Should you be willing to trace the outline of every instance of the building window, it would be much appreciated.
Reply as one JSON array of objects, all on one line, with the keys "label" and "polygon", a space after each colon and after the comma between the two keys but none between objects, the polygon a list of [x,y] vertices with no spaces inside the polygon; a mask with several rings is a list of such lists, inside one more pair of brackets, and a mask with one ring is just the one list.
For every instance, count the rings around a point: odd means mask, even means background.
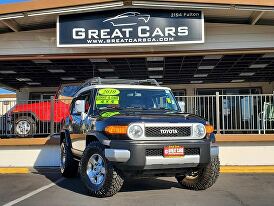
[{"label": "building window", "polygon": [[175,97],[176,96],[185,96],[186,95],[186,91],[184,90],[175,90],[177,89],[173,90],[172,91]]},{"label": "building window", "polygon": [[29,100],[35,100],[39,101],[46,100],[50,100],[51,98],[51,96],[55,96],[55,93],[30,93],[29,96]]},{"label": "building window", "polygon": [[261,106],[263,103],[262,99],[258,98],[257,94],[261,94],[261,88],[228,88],[226,89],[198,89],[196,93],[197,94],[197,98],[194,105],[196,113],[215,123],[217,114],[216,109],[216,100],[215,96],[217,91],[221,95],[219,100],[220,106],[219,105],[220,111],[219,110],[220,117],[220,128],[224,131],[233,132],[233,130],[239,130],[237,133],[250,130],[250,128],[258,128],[258,116]]},{"label": "building window", "polygon": [[226,88],[224,89],[197,89],[196,94],[199,95],[215,95],[217,91],[221,95],[246,95],[257,94],[261,94],[261,88]]}]

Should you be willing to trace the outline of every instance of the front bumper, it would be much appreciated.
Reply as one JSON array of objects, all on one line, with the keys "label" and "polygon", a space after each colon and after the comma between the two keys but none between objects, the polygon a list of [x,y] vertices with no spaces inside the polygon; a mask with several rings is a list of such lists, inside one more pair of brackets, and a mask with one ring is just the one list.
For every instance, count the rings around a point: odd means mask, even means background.
[{"label": "front bumper", "polygon": [[[163,169],[175,168],[173,169],[196,167],[200,165],[207,165],[210,161],[210,157],[214,155],[218,155],[218,146],[212,146],[209,140],[186,140],[178,141],[180,140],[166,141],[130,141],[112,140],[109,148],[105,150],[105,155],[108,160],[112,162],[118,167],[129,170]],[[165,146],[171,146],[173,145],[184,146],[185,149],[199,151],[199,153],[188,154],[186,153],[184,157],[178,158],[165,158],[159,153],[154,154],[152,155],[147,153],[147,151],[163,151]]]}]

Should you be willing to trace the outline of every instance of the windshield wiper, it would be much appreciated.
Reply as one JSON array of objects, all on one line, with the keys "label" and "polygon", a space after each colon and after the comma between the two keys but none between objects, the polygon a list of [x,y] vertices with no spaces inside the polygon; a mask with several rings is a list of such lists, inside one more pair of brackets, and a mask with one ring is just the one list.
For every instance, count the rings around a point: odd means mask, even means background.
[{"label": "windshield wiper", "polygon": [[148,108],[152,110],[156,110],[167,111],[175,112],[178,110],[169,109],[164,107],[161,107],[157,108]]},{"label": "windshield wiper", "polygon": [[121,110],[121,108],[120,107],[110,106],[105,106],[107,107],[103,107],[97,108],[100,110]]},{"label": "windshield wiper", "polygon": [[133,109],[146,110],[147,110],[147,108],[139,106],[130,106],[128,107],[122,108],[128,110]]}]

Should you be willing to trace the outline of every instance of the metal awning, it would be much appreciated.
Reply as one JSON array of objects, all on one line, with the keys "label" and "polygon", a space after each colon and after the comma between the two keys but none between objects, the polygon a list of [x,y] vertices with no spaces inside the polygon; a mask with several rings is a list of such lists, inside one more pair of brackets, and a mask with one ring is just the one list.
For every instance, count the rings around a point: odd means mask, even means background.
[{"label": "metal awning", "polygon": [[6,61],[1,61],[0,79],[0,83],[14,88],[29,87],[36,87],[57,86],[62,82],[79,82],[94,77],[110,78],[133,79],[155,79],[163,84],[194,84],[217,83],[231,83],[254,82],[270,82],[274,81],[274,53],[266,54],[249,54],[227,55],[186,56],[165,57],[129,58],[88,59],[60,59],[36,60]]}]

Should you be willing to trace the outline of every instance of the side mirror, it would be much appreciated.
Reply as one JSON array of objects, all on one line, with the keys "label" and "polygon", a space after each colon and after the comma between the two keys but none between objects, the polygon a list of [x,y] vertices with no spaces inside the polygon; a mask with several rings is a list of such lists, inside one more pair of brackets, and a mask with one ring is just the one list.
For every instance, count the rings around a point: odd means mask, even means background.
[{"label": "side mirror", "polygon": [[85,111],[85,100],[77,100],[75,103],[75,113],[80,114],[84,113]]},{"label": "side mirror", "polygon": [[178,102],[180,108],[183,113],[185,113],[185,102],[181,101]]}]

